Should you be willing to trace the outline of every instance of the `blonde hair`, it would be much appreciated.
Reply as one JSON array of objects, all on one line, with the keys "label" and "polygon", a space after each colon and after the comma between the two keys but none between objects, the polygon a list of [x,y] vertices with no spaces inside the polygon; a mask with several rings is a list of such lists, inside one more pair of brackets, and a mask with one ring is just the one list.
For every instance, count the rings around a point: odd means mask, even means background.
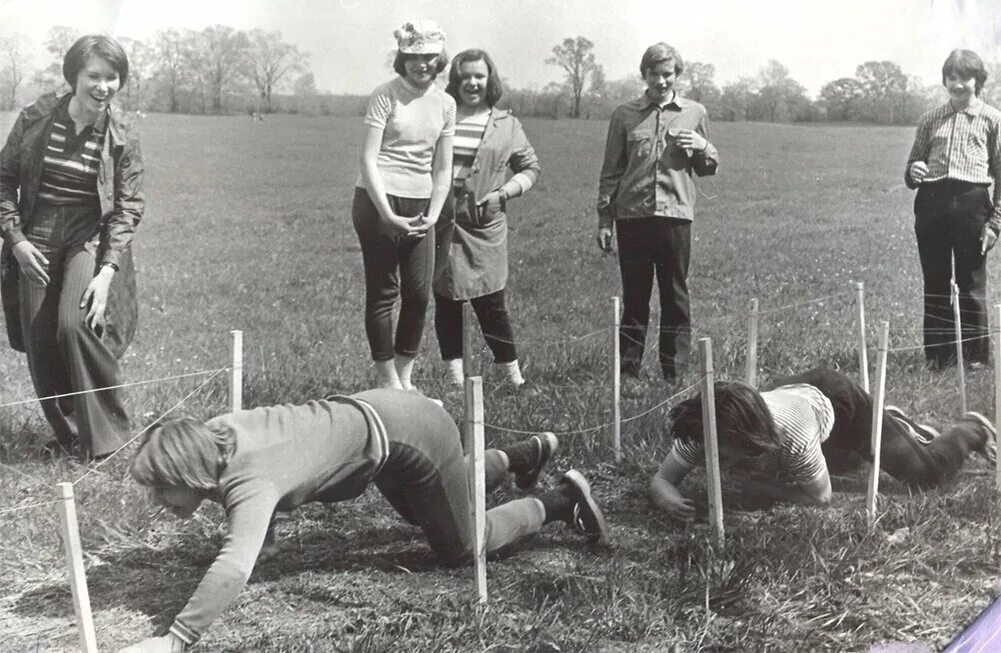
[{"label": "blonde hair", "polygon": [[205,423],[189,418],[175,418],[151,427],[149,434],[137,452],[131,466],[131,475],[140,484],[153,487],[185,486],[192,489],[209,490],[215,489],[222,471],[235,452],[236,446],[234,434],[230,428],[210,428]]}]

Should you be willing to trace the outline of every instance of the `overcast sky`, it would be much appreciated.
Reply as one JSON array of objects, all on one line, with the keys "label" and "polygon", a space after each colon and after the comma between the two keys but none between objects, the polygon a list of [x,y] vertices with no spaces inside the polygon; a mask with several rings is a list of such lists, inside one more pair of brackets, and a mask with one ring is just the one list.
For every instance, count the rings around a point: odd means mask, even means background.
[{"label": "overcast sky", "polygon": [[937,82],[941,62],[953,47],[970,47],[986,58],[1001,59],[1001,0],[755,0],[618,0],[69,0],[0,0],[0,35],[20,30],[40,45],[48,28],[59,23],[83,30],[146,39],[165,27],[200,28],[217,23],[241,29],[262,28],[280,31],[286,40],[309,52],[318,88],[336,93],[366,93],[387,78],[386,55],[396,45],[391,32],[407,19],[426,17],[438,21],[447,33],[446,48],[453,54],[466,47],[480,47],[491,52],[503,76],[517,87],[540,87],[563,76],[545,61],[553,46],[568,36],[584,35],[595,43],[595,54],[610,81],[637,73],[639,59],[646,46],[661,39],[677,47],[685,59],[715,64],[719,86],[742,76],[753,76],[770,59],[779,59],[812,95],[827,81],[854,74],[856,66],[867,60],[891,60],[930,83]]}]

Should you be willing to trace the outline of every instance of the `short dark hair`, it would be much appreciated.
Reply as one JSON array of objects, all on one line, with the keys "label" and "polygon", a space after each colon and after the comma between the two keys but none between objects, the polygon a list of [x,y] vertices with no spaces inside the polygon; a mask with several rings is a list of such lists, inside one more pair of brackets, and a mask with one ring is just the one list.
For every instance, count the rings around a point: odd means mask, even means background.
[{"label": "short dark hair", "polygon": [[449,72],[449,80],[445,91],[459,103],[458,88],[461,82],[460,77],[460,68],[463,63],[483,60],[488,68],[485,102],[490,107],[495,106],[503,94],[501,79],[491,58],[485,51],[478,49],[468,49],[459,53],[453,58]]},{"label": "short dark hair", "polygon": [[988,77],[986,68],[980,56],[971,50],[961,49],[954,49],[945,60],[942,69],[942,82],[944,86],[947,78],[951,73],[965,79],[975,78],[975,93],[978,97]]},{"label": "short dark hair", "polygon": [[81,37],[69,48],[64,57],[62,69],[64,78],[74,91],[79,74],[91,56],[98,56],[108,62],[114,70],[118,73],[121,87],[125,86],[128,78],[129,66],[128,58],[121,44],[116,40],[110,37],[102,35],[86,35]]},{"label": "short dark hair", "polygon": [[[393,66],[394,71],[402,77],[406,77],[406,70],[403,64],[409,59],[415,59],[425,55],[411,54],[403,53],[398,50],[394,59]],[[433,79],[444,70],[448,64],[448,58],[444,49],[437,55],[435,73]]]},{"label": "short dark hair", "polygon": [[[718,382],[713,385],[717,420],[717,435],[719,440],[744,451],[750,456],[758,456],[773,450],[780,444],[774,421],[760,393],[752,386],[739,382]],[[700,442],[703,434],[702,397],[701,393],[674,406],[668,416],[672,438],[687,443]]]},{"label": "short dark hair", "polygon": [[684,70],[684,65],[682,57],[675,48],[664,42],[658,42],[648,47],[644,53],[640,65],[641,76],[645,76],[650,69],[663,62],[671,60],[674,64],[674,68],[676,75],[681,75]]}]

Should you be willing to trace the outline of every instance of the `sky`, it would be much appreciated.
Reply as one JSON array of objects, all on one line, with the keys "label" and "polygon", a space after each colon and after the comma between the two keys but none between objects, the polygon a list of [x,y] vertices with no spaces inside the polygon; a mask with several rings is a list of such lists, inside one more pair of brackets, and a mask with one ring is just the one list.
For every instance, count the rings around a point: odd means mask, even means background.
[{"label": "sky", "polygon": [[616,0],[71,0],[0,0],[0,36],[21,31],[40,49],[46,32],[53,25],[70,25],[82,31],[145,39],[169,27],[198,29],[215,24],[280,31],[283,39],[310,53],[310,66],[319,89],[336,93],[366,94],[392,74],[386,66],[387,54],[396,46],[392,34],[405,20],[430,17],[446,31],[446,49],[453,54],[466,47],[481,47],[492,55],[502,76],[517,88],[539,88],[564,77],[558,67],[544,63],[554,46],[567,37],[584,36],[595,42],[594,52],[609,81],[638,74],[639,59],[647,45],[663,40],[676,47],[684,59],[714,64],[718,85],[757,73],[771,58],[782,62],[811,95],[836,78],[853,76],[857,65],[870,60],[892,60],[907,73],[936,84],[943,59],[956,47],[972,48],[986,59],[1001,60],[1001,0],[755,0]]}]

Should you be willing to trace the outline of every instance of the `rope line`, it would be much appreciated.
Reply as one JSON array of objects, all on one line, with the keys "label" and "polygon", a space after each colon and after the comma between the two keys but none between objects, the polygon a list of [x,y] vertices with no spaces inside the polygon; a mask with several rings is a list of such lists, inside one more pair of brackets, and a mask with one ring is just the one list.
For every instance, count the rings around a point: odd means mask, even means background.
[{"label": "rope line", "polygon": [[33,508],[57,504],[60,500],[51,500],[43,502],[23,505],[4,509],[0,509],[0,515],[2,515],[16,512]]},{"label": "rope line", "polygon": [[222,368],[213,373],[212,375],[173,406],[154,420],[150,422],[130,439],[113,452],[94,465],[84,474],[72,483],[74,486],[108,462],[124,449],[130,445],[151,427],[178,408],[215,378],[217,376],[228,368]]},{"label": "rope line", "polygon": [[0,404],[0,408],[4,408],[36,402],[51,400],[85,394],[150,384],[160,382],[207,375],[215,375],[231,368],[228,366],[217,370],[209,370],[189,373],[156,379],[133,382],[93,389],[61,394],[38,398],[25,399],[3,404]]},{"label": "rope line", "polygon": [[[764,308],[759,308],[758,315],[767,314],[800,306],[824,302],[830,299],[839,297],[854,293],[854,291],[850,292],[845,291],[828,295],[817,298],[795,302],[789,304],[776,307]],[[750,316],[751,314],[748,310],[745,315]]]}]

